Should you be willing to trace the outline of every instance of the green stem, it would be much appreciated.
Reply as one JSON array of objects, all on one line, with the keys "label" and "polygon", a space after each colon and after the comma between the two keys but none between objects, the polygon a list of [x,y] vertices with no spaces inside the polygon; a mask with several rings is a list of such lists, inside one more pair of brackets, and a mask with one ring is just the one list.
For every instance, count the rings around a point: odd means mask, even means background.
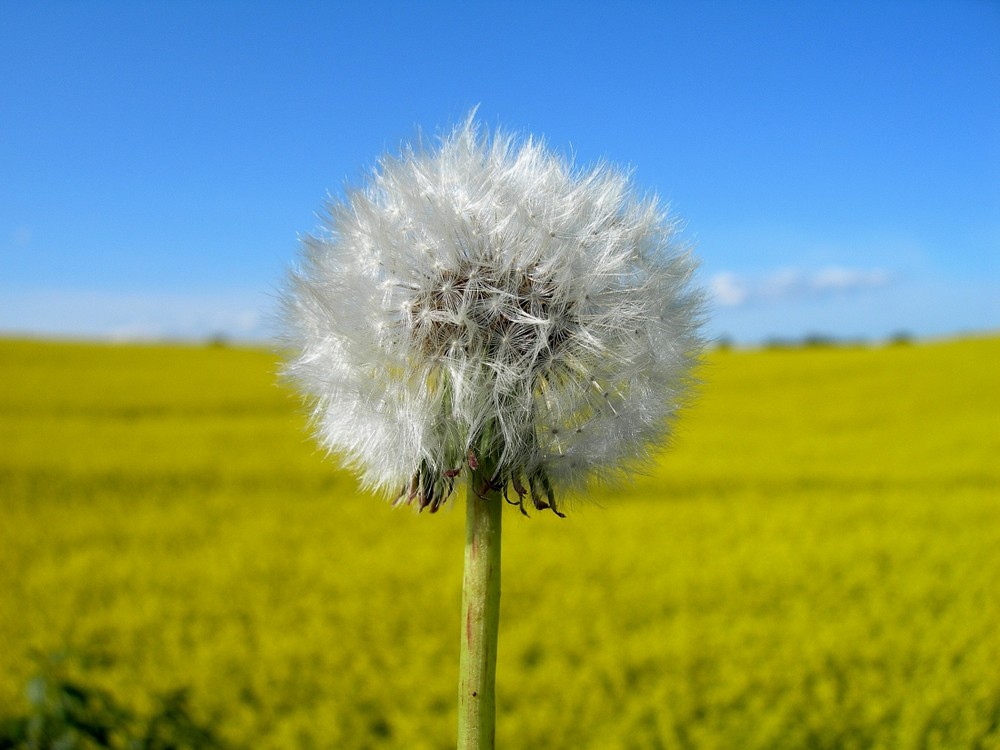
[{"label": "green stem", "polygon": [[503,501],[499,493],[489,489],[487,472],[482,468],[472,472],[467,497],[466,533],[462,606],[463,622],[460,657],[458,735],[458,750],[493,750],[495,731],[495,683],[499,614],[501,559],[501,516]]}]

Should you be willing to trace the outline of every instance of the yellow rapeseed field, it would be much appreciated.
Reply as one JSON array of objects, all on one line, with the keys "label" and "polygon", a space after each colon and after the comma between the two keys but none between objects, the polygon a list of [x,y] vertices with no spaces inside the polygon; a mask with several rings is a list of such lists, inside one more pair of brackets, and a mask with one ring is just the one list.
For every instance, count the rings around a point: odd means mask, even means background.
[{"label": "yellow rapeseed field", "polygon": [[[498,746],[511,749],[782,748],[1000,748],[1000,337],[888,347],[818,348],[713,353],[703,367],[701,397],[682,417],[676,443],[653,472],[630,487],[594,490],[593,503],[567,502],[568,516],[506,514],[498,687]],[[463,522],[460,500],[436,516],[396,509],[358,492],[354,480],[313,448],[297,399],[276,383],[274,353],[233,347],[89,345],[4,341],[0,351],[0,718],[25,712],[24,686],[43,655],[69,649],[107,658],[84,676],[139,709],[157,693],[188,686],[195,714],[240,748],[447,748],[454,743]]]}]

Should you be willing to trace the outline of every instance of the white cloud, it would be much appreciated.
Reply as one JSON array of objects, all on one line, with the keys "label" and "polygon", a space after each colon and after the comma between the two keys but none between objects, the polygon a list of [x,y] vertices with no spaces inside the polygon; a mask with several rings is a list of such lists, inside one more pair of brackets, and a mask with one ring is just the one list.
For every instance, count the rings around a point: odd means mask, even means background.
[{"label": "white cloud", "polygon": [[25,248],[31,243],[32,237],[32,233],[30,228],[25,226],[20,226],[14,232],[12,238],[13,245],[20,248]]},{"label": "white cloud", "polygon": [[811,281],[814,289],[818,291],[851,291],[861,289],[882,287],[890,283],[891,275],[885,271],[879,269],[871,270],[861,270],[832,267],[822,270],[815,274]]},{"label": "white cloud", "polygon": [[736,307],[746,302],[749,293],[747,287],[735,274],[726,272],[715,275],[710,281],[710,292],[717,303],[724,306]]},{"label": "white cloud", "polygon": [[742,307],[750,305],[768,305],[798,300],[845,294],[888,286],[892,280],[892,274],[880,269],[855,269],[839,267],[829,267],[810,272],[797,269],[779,269],[760,276],[743,276],[728,272],[717,273],[709,282],[710,291],[716,304],[722,307]]}]

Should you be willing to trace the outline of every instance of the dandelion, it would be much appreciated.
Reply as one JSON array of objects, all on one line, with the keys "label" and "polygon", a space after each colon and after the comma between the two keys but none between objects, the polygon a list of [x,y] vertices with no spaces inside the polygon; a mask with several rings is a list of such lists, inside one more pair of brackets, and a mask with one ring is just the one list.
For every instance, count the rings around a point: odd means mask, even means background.
[{"label": "dandelion", "polygon": [[434,512],[450,499],[460,475],[469,477],[460,700],[460,747],[492,747],[494,678],[499,599],[500,519],[504,499],[524,512],[550,510],[559,516],[563,497],[584,492],[588,483],[625,476],[649,460],[651,451],[669,437],[672,421],[689,388],[691,370],[700,352],[701,294],[690,282],[696,263],[676,239],[676,225],[655,198],[638,195],[625,172],[606,164],[582,171],[535,139],[483,133],[471,116],[432,148],[409,146],[397,157],[383,157],[365,185],[328,204],[323,231],[307,238],[284,301],[287,327],[297,355],[286,369],[310,400],[319,441],[359,473],[363,485],[401,503]]}]

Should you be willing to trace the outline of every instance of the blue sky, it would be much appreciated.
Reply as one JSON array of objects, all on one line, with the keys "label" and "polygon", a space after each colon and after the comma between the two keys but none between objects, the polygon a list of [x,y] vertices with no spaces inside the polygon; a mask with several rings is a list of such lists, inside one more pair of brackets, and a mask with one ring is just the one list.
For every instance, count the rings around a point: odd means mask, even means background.
[{"label": "blue sky", "polygon": [[258,339],[269,336],[274,299],[303,234],[313,230],[325,195],[359,181],[381,152],[395,150],[418,132],[436,133],[460,121],[475,104],[484,124],[540,135],[584,165],[603,158],[633,167],[637,184],[669,201],[702,261],[700,280],[712,293],[711,334],[746,342],[816,333],[876,339],[903,330],[926,337],[1000,329],[1000,3],[970,0],[883,2],[412,3],[0,2],[0,334],[126,338],[229,336]]}]

